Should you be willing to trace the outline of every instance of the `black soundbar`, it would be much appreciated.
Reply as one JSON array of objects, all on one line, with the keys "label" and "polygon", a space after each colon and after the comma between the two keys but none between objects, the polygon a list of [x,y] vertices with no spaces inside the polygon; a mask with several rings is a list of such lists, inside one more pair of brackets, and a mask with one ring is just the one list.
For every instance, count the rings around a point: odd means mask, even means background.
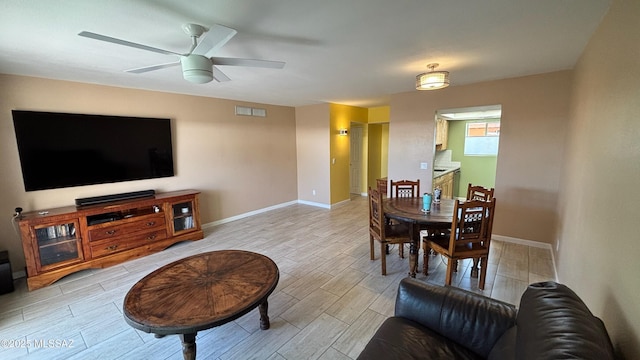
[{"label": "black soundbar", "polygon": [[75,199],[76,206],[83,206],[99,204],[116,201],[134,199],[148,197],[155,195],[155,190],[142,190],[144,191],[139,191],[124,193],[108,195],[92,197],[82,198]]}]

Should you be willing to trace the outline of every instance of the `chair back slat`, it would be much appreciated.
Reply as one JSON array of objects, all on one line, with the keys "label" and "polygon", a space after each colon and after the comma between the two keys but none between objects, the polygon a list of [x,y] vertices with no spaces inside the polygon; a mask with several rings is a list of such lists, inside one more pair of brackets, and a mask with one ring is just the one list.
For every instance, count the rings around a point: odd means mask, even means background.
[{"label": "chair back slat", "polygon": [[490,201],[493,197],[494,192],[494,188],[489,189],[482,186],[477,185],[473,185],[469,182],[468,187],[467,195],[466,200],[475,200]]},{"label": "chair back slat", "polygon": [[406,180],[392,181],[390,182],[391,186],[391,190],[390,195],[397,197],[416,197],[420,196],[420,180],[418,179],[415,181]]},{"label": "chair back slat", "polygon": [[471,251],[488,252],[492,229],[493,217],[495,206],[495,197],[489,201],[475,200],[460,202],[460,200],[456,200],[454,208],[454,219],[452,223],[449,246],[450,253],[454,256],[458,253],[462,252]]}]

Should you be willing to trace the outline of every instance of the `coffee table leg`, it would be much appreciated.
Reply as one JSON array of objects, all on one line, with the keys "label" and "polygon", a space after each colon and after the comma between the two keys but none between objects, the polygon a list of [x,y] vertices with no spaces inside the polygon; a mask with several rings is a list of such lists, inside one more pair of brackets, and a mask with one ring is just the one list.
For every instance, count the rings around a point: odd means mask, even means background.
[{"label": "coffee table leg", "polygon": [[180,338],[182,342],[183,350],[183,358],[186,360],[196,360],[196,333],[191,333],[189,334],[180,334]]},{"label": "coffee table leg", "polygon": [[262,304],[259,305],[260,319],[260,329],[263,330],[269,329],[270,325],[270,323],[269,318],[267,313],[268,311],[268,303],[266,299]]}]

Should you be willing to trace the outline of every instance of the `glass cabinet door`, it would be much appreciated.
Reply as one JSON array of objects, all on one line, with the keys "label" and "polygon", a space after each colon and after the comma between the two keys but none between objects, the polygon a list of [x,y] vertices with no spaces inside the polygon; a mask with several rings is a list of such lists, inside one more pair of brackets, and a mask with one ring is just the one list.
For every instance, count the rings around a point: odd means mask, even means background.
[{"label": "glass cabinet door", "polygon": [[52,224],[34,228],[35,241],[37,246],[37,255],[39,258],[39,264],[40,268],[45,268],[52,267],[60,263],[82,259],[82,252],[79,245],[79,239],[77,234],[78,224],[75,220],[67,223]]},{"label": "glass cabinet door", "polygon": [[184,202],[178,203],[172,205],[173,225],[174,233],[195,229],[194,217],[193,208],[193,202],[191,201]]}]

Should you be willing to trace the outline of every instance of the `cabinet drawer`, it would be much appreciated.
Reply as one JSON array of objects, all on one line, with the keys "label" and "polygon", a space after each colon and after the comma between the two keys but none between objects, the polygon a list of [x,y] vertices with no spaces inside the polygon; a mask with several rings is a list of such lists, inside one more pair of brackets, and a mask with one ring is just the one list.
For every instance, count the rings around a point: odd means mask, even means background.
[{"label": "cabinet drawer", "polygon": [[89,227],[89,241],[96,241],[106,239],[114,239],[120,237],[127,236],[137,232],[147,232],[154,229],[158,230],[165,229],[165,221],[164,214],[155,214],[139,218],[120,220],[115,224],[103,224],[106,226],[98,225],[94,227]]},{"label": "cabinet drawer", "polygon": [[98,242],[91,245],[91,252],[92,258],[94,258],[134,248],[139,247],[151,242],[161,240],[166,238],[167,234],[165,229],[161,229],[154,231],[148,231],[131,236],[123,237],[124,238]]}]

